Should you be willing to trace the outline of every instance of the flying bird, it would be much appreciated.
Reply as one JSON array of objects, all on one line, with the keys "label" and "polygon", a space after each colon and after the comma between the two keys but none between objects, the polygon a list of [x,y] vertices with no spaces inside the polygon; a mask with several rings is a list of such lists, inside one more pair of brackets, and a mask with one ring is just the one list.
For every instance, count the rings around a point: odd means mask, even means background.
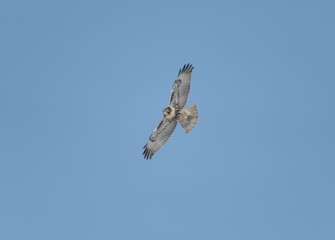
[{"label": "flying bird", "polygon": [[181,70],[180,68],[177,78],[174,83],[172,87],[171,93],[170,102],[169,106],[163,109],[163,118],[156,129],[151,134],[148,141],[143,148],[144,150],[143,154],[145,159],[151,159],[154,154],[165,144],[171,135],[175,128],[178,121],[186,133],[190,132],[197,122],[198,118],[198,112],[196,104],[189,107],[190,108],[183,109],[186,103],[189,94],[192,71],[194,67],[190,64],[185,64]]}]

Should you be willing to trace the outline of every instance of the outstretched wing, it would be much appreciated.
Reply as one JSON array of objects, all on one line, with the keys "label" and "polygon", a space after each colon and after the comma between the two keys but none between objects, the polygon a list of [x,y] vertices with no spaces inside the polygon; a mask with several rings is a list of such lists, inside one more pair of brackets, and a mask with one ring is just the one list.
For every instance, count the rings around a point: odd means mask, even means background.
[{"label": "outstretched wing", "polygon": [[176,120],[170,120],[166,118],[164,118],[160,123],[157,128],[153,131],[147,143],[143,148],[144,148],[144,153],[143,151],[144,158],[149,159],[151,159],[154,154],[162,147],[169,138],[174,130],[176,126],[177,122]]},{"label": "outstretched wing", "polygon": [[190,64],[185,64],[181,70],[180,68],[177,78],[174,83],[171,92],[170,105],[171,105],[176,108],[181,109],[185,106],[189,92],[190,88],[190,83],[191,79],[192,71],[194,67]]}]

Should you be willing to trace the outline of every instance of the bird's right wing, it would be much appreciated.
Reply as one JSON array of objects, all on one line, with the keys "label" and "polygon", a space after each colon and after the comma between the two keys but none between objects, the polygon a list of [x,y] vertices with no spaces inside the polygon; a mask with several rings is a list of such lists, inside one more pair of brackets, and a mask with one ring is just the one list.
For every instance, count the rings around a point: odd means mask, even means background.
[{"label": "bird's right wing", "polygon": [[174,83],[171,92],[170,105],[176,108],[181,109],[185,106],[189,93],[192,71],[194,67],[190,64],[184,65],[182,69],[180,69],[177,78]]},{"label": "bird's right wing", "polygon": [[176,127],[177,121],[173,119],[171,120],[164,118],[160,123],[157,128],[153,131],[148,141],[144,147],[144,153],[143,151],[144,158],[149,159],[151,159],[154,154],[162,147],[169,138]]}]

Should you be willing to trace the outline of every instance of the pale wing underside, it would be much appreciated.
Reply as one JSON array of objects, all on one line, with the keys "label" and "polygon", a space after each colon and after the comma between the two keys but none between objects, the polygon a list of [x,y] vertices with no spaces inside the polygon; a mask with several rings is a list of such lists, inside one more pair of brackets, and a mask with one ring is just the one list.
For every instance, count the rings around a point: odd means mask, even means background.
[{"label": "pale wing underside", "polygon": [[173,85],[171,92],[170,105],[171,105],[176,108],[181,109],[185,106],[188,96],[190,88],[190,84],[193,67],[191,64],[188,64],[183,66],[183,68],[179,70],[179,72],[178,76]]},{"label": "pale wing underside", "polygon": [[176,126],[177,122],[176,120],[170,120],[166,118],[164,118],[160,123],[158,127],[154,130],[149,139],[147,143],[143,148],[144,148],[144,153],[143,151],[144,158],[149,159],[151,159],[154,154],[162,147],[169,138],[174,130]]}]

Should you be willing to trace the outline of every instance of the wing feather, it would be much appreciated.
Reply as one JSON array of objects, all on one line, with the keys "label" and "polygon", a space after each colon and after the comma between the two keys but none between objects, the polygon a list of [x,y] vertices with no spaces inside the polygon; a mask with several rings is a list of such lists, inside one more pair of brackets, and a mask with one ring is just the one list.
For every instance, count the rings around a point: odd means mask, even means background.
[{"label": "wing feather", "polygon": [[151,159],[154,154],[164,145],[171,135],[174,130],[176,126],[177,122],[176,120],[170,120],[166,118],[164,118],[160,123],[156,129],[154,130],[149,138],[148,142],[146,144],[143,148],[144,150],[143,154],[145,159]]},{"label": "wing feather", "polygon": [[180,68],[177,78],[174,83],[171,92],[170,105],[179,109],[182,109],[185,105],[189,94],[190,88],[191,77],[193,68],[192,64],[185,64],[181,70]]}]

